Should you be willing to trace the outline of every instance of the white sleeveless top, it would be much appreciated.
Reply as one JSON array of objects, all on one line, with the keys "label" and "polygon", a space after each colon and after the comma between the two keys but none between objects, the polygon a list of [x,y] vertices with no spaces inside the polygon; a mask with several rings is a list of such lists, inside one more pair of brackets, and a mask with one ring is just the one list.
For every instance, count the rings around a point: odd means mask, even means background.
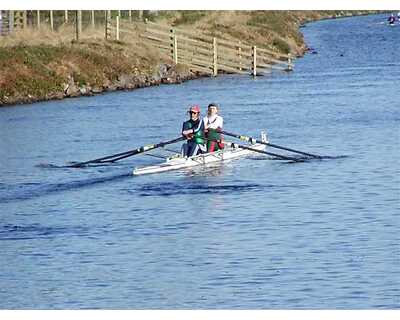
[{"label": "white sleeveless top", "polygon": [[222,130],[223,126],[223,119],[221,116],[217,115],[211,117],[207,116],[203,118],[204,123],[206,127],[207,128],[214,129],[221,128]]}]

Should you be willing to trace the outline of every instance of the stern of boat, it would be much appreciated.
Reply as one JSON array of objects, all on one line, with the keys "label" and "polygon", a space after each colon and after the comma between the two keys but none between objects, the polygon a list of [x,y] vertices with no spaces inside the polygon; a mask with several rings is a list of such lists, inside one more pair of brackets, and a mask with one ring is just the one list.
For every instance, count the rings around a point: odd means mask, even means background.
[{"label": "stern of boat", "polygon": [[270,142],[268,140],[268,137],[266,131],[261,131],[261,141],[266,143]]}]

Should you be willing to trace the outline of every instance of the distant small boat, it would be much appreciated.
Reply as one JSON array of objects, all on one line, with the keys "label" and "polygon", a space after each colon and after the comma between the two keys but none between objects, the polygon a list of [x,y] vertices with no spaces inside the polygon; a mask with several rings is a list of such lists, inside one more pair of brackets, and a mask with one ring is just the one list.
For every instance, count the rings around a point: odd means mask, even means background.
[{"label": "distant small boat", "polygon": [[393,14],[386,20],[388,21],[388,25],[390,26],[394,26],[396,21],[396,19]]}]

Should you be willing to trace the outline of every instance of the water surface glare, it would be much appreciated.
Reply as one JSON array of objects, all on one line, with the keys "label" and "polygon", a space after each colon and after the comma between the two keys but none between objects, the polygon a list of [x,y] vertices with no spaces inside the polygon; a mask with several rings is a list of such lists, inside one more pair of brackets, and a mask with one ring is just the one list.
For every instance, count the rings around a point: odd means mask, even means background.
[{"label": "water surface glare", "polygon": [[[400,222],[399,94],[400,60],[397,48],[400,37],[400,27],[390,28],[382,24],[385,14],[312,23],[302,29],[308,45],[317,52],[296,61],[294,72],[268,75],[254,79],[247,76],[224,76],[125,92],[117,92],[98,96],[0,108],[0,309],[305,309],[398,309],[400,305]],[[111,165],[77,169],[60,167],[71,161],[83,161],[178,137],[188,104],[200,104],[203,110],[210,101],[220,103],[227,131],[258,137],[260,130],[266,129],[272,143],[333,158],[295,163],[275,161],[261,155],[204,168],[137,177],[131,175],[132,167],[160,162],[154,157],[136,156]]]}]

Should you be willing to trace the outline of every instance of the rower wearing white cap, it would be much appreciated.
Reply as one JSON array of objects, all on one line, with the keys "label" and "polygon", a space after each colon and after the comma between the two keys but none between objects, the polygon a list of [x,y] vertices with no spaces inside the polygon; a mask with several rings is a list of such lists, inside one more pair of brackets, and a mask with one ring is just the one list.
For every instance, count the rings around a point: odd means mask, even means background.
[{"label": "rower wearing white cap", "polygon": [[213,152],[224,148],[223,138],[222,134],[217,131],[224,129],[223,128],[223,118],[218,115],[218,105],[215,103],[210,103],[208,106],[208,111],[207,116],[203,118],[203,122],[204,122],[207,141],[207,152]]}]

